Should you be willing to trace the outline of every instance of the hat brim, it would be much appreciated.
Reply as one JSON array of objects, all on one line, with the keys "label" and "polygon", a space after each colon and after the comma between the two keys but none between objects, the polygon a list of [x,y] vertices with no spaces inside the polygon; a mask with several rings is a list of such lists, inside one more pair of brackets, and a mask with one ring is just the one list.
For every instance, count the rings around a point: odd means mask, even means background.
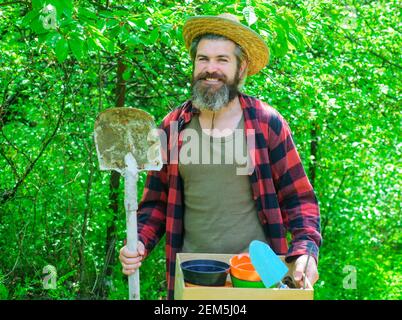
[{"label": "hat brim", "polygon": [[194,17],[190,17],[185,23],[183,29],[183,35],[186,48],[189,49],[193,39],[201,35],[210,33],[224,36],[238,44],[246,53],[248,60],[248,76],[255,74],[267,65],[269,58],[269,50],[263,39],[252,29],[239,23],[226,18],[214,16],[196,16]]}]

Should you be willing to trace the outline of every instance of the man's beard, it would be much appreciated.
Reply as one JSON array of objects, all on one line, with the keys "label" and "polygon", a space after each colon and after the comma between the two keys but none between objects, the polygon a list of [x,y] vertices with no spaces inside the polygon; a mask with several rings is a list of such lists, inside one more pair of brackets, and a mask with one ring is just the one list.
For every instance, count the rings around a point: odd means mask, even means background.
[{"label": "man's beard", "polygon": [[[195,106],[201,110],[217,111],[225,106],[236,97],[239,93],[238,87],[240,80],[239,75],[239,71],[237,71],[233,80],[234,81],[228,82],[226,77],[217,73],[210,73],[206,72],[199,75],[195,78],[193,74],[192,87],[192,91],[193,97],[192,101]],[[215,88],[215,85],[206,85],[202,82],[207,78],[214,78],[219,80],[223,82],[219,88]]]}]

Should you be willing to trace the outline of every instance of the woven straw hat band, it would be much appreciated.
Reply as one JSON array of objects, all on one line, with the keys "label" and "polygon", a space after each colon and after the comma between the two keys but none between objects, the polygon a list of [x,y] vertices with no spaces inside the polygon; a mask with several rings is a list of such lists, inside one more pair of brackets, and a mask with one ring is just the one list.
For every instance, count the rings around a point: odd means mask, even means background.
[{"label": "woven straw hat band", "polygon": [[261,37],[253,30],[239,23],[236,17],[228,14],[224,14],[220,16],[201,16],[189,18],[184,25],[183,34],[185,42],[186,48],[190,47],[192,42],[195,38],[204,34],[215,34],[224,36],[238,44],[245,52],[249,63],[248,68],[248,76],[253,75],[265,67],[269,59],[269,51],[267,46]]}]

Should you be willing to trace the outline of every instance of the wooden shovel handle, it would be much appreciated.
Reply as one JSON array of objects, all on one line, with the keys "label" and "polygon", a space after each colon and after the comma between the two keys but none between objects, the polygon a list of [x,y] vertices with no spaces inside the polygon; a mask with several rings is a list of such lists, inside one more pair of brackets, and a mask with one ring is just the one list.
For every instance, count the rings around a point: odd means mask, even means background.
[{"label": "wooden shovel handle", "polygon": [[[130,251],[135,252],[137,251],[137,244],[138,240],[137,229],[137,210],[138,206],[137,201],[137,186],[138,172],[135,170],[126,170],[124,174],[125,180],[125,205],[126,213],[127,235],[127,247]],[[129,300],[140,300],[140,294],[139,270],[137,269],[133,274],[128,277],[129,285]]]},{"label": "wooden shovel handle", "polygon": [[[136,211],[127,211],[127,247],[130,251],[135,252],[137,251],[137,244],[138,240],[137,233],[137,226]],[[139,270],[137,269],[134,273],[128,276],[129,290],[129,300],[139,300],[140,298]]]}]

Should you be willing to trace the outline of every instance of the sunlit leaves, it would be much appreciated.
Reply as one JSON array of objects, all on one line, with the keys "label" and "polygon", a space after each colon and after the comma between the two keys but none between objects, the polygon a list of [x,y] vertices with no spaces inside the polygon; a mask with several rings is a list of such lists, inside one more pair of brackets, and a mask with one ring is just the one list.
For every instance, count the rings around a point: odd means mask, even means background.
[{"label": "sunlit leaves", "polygon": [[84,58],[84,54],[88,51],[86,51],[84,39],[77,34],[71,34],[69,39],[68,40],[68,45],[72,52],[74,56],[77,60],[81,60]]},{"label": "sunlit leaves", "polygon": [[68,42],[63,38],[59,38],[55,48],[56,55],[58,62],[63,63],[66,58],[67,58],[68,52]]}]

